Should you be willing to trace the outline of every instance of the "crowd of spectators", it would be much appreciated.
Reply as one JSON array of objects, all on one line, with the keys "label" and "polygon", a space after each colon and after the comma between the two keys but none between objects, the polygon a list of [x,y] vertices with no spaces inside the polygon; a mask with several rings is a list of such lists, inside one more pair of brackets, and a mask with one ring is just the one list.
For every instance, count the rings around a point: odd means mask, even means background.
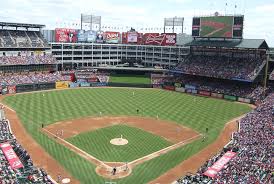
[{"label": "crowd of spectators", "polygon": [[95,69],[83,68],[81,69],[79,69],[75,71],[75,75],[77,79],[81,80],[85,80],[91,82],[97,82],[106,83],[108,82],[110,77],[109,76],[110,74],[105,72],[101,72]]},{"label": "crowd of spectators", "polygon": [[230,95],[246,98],[253,99],[251,100],[257,101],[262,100],[264,91],[263,87],[259,85],[251,85],[249,84],[231,81],[227,81],[209,78],[193,76],[189,76],[185,75],[180,77],[175,78],[175,82],[177,82],[181,83],[185,85],[187,84],[193,86],[195,86],[197,90],[208,91],[216,93],[220,93]]},{"label": "crowd of spectators", "polygon": [[46,83],[60,81],[70,81],[70,79],[71,79],[69,75],[63,75],[62,72],[56,72],[52,73],[44,72],[29,72],[31,73],[19,74],[21,73],[0,74],[0,85],[12,85],[25,84],[42,83]]},{"label": "crowd of spectators", "polygon": [[3,184],[22,184],[20,183],[29,184],[53,184],[53,182],[48,175],[43,169],[35,167],[31,158],[27,151],[20,145],[13,134],[11,133],[9,123],[6,119],[2,119],[1,121],[0,119],[0,144],[3,144],[8,143],[12,148],[15,153],[20,160],[24,168],[20,168],[16,169],[12,168],[4,153],[2,149],[0,149],[0,183]]},{"label": "crowd of spectators", "polygon": [[4,56],[0,57],[0,66],[3,65],[23,65],[40,64],[57,64],[57,60],[52,55],[48,54],[43,54],[45,55],[41,55],[25,56]]},{"label": "crowd of spectators", "polygon": [[274,70],[273,70],[270,75],[269,78],[269,80],[274,80]]},{"label": "crowd of spectators", "polygon": [[161,85],[165,83],[165,82],[169,82],[173,80],[173,75],[157,74],[151,74],[151,84],[154,85]]},{"label": "crowd of spectators", "polygon": [[[273,119],[274,115],[274,93],[271,93],[259,106],[239,121],[239,131],[233,134],[233,139],[223,150],[204,164],[194,175],[190,174],[177,180],[177,183],[181,184],[210,183],[220,183],[225,184],[234,183],[245,184],[249,183],[252,184],[263,183],[267,184],[274,183],[274,175],[272,174],[274,167],[272,160],[273,138],[273,127],[274,123]],[[210,178],[202,174],[219,159],[226,151],[232,151],[238,154],[228,162],[223,169],[219,172],[215,178]]]},{"label": "crowd of spectators", "polygon": [[228,79],[248,80],[252,80],[257,74],[259,70],[264,62],[261,58],[249,58],[249,59],[225,57],[212,56],[200,55],[193,55],[187,59],[174,68],[174,70],[180,71],[187,74],[197,75],[217,78]]},{"label": "crowd of spectators", "polygon": [[43,47],[48,46],[42,35],[39,31],[34,31],[16,30],[2,30],[4,29],[0,30],[0,47],[17,47],[21,48],[25,47],[28,48],[35,47],[35,48],[39,47]]}]

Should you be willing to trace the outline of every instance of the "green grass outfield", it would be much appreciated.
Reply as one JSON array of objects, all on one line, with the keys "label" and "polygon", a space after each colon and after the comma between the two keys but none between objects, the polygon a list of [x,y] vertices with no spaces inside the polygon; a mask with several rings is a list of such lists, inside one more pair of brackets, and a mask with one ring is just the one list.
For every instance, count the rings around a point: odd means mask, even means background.
[{"label": "green grass outfield", "polygon": [[[67,139],[67,141],[78,147],[93,156],[101,160],[109,162],[129,162],[142,157],[150,154],[157,151],[169,146],[173,144],[160,137],[147,132],[140,129],[121,124],[103,128],[97,130],[79,134],[76,136]],[[110,140],[114,138],[119,138],[121,135],[129,141],[127,145],[119,146],[110,144]]]},{"label": "green grass outfield", "polygon": [[[141,184],[146,183],[158,177],[181,162],[202,149],[215,140],[224,126],[224,124],[230,120],[251,110],[248,106],[229,101],[193,96],[181,93],[167,91],[155,89],[139,89],[117,88],[84,88],[78,89],[24,94],[20,94],[13,96],[7,96],[3,101],[16,110],[19,117],[27,130],[39,144],[40,144],[76,178],[85,184],[98,184],[103,183],[108,180],[97,175],[95,171],[95,166],[86,161],[82,158],[65,147],[60,145],[37,130],[43,123],[48,125],[56,122],[88,116],[97,116],[100,111],[105,115],[132,115],[136,116],[136,108],[140,109],[141,116],[154,117],[158,114],[160,119],[173,121],[196,130],[201,133],[205,133],[205,128],[209,128],[208,140],[204,142],[197,140],[187,145],[136,166],[133,170],[131,175],[121,180],[117,180],[118,184]],[[135,95],[133,96],[133,90]]]},{"label": "green grass outfield", "polygon": [[139,84],[149,84],[151,83],[151,79],[148,77],[144,75],[129,75],[123,74],[119,75],[117,74],[115,75],[111,75],[110,78],[110,82],[117,83],[122,83]]}]

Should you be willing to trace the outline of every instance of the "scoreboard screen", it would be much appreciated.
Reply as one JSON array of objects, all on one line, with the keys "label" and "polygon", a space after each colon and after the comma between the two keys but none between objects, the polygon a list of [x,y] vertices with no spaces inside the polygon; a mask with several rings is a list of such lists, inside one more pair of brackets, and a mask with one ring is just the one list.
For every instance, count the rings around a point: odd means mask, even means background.
[{"label": "scoreboard screen", "polygon": [[207,17],[194,17],[192,23],[192,36],[194,37],[198,37],[227,38],[242,38],[243,32],[243,26],[244,16],[209,16]]}]

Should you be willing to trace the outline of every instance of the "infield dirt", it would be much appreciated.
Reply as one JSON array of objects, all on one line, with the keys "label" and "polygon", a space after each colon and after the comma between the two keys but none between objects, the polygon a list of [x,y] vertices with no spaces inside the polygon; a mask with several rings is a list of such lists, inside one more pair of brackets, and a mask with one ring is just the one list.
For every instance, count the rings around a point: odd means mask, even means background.
[{"label": "infield dirt", "polygon": [[[57,174],[61,174],[63,177],[67,177],[71,179],[73,184],[81,183],[74,178],[54,159],[27,133],[16,114],[16,112],[9,108],[5,109],[6,116],[10,121],[13,134],[15,135],[19,143],[27,150],[36,166],[44,168],[54,179],[57,179]],[[200,166],[206,161],[214,155],[219,151],[230,141],[232,133],[238,130],[237,120],[243,116],[232,120],[228,122],[219,136],[214,142],[202,150],[198,153],[192,156],[164,174],[156,179],[150,182],[150,184],[163,184],[170,183],[189,172],[195,173]],[[150,124],[150,121],[143,124],[147,126],[144,130],[164,137],[173,143],[177,143],[184,139],[188,136],[197,135],[197,133],[190,129],[184,127],[186,132],[186,137],[182,138],[182,134],[178,135],[178,129],[171,127],[171,131],[162,132],[161,128],[155,129],[155,125]],[[104,125],[98,125],[88,129],[77,126],[80,129],[74,129],[72,121],[68,121],[66,125],[69,131],[64,131],[64,137],[70,137],[78,134],[82,132],[94,130],[101,127],[107,126],[111,126],[109,122],[101,123]],[[62,128],[64,122],[60,123],[54,124],[58,129]],[[159,124],[163,123],[166,127],[167,123],[161,120],[157,120]],[[83,118],[83,123],[89,121],[90,118]],[[104,117],[99,117],[97,121],[103,121]],[[52,129],[55,127],[48,126],[47,129]],[[3,97],[0,96],[0,102]],[[128,118],[127,116],[122,118]],[[187,136],[187,132],[189,133]]]}]

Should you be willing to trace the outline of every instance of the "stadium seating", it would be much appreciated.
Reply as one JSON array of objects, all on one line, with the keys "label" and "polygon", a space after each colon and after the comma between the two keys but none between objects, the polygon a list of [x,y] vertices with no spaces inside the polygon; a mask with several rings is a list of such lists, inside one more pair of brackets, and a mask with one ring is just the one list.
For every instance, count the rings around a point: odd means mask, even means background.
[{"label": "stadium seating", "polygon": [[3,65],[22,65],[39,64],[56,64],[57,62],[57,61],[53,56],[49,54],[46,54],[44,55],[25,56],[4,56],[0,57],[0,66]]},{"label": "stadium seating", "polygon": [[[199,169],[195,175],[190,174],[182,178],[178,179],[177,183],[181,184],[196,183],[238,183],[242,184],[249,183],[273,183],[274,179],[272,172],[274,168],[272,161],[273,132],[274,100],[274,93],[271,93],[263,102],[263,103],[239,121],[240,128],[239,132],[234,133],[232,141],[219,153],[208,161]],[[207,170],[207,168],[211,166],[226,152],[231,150],[237,153],[237,154],[217,175],[214,180],[202,174]]]},{"label": "stadium seating", "polygon": [[259,69],[261,69],[264,63],[261,59],[257,58],[246,59],[238,58],[233,59],[226,57],[208,56],[192,55],[192,56],[180,63],[175,69],[176,70],[188,74],[204,76],[227,79],[254,80],[254,78],[258,73]]},{"label": "stadium seating", "polygon": [[44,39],[42,35],[39,31],[34,31],[14,30],[0,30],[0,47],[10,47],[29,48],[33,47],[35,48],[40,47],[38,48],[48,47],[48,45],[46,41]]},{"label": "stadium seating", "polygon": [[86,68],[86,69],[83,68],[81,69],[76,70],[75,75],[77,79],[83,81],[83,80],[91,82],[96,82],[107,83],[109,80],[109,74],[105,72],[100,72],[96,70],[92,69],[90,69]]},{"label": "stadium seating", "polygon": [[3,184],[22,184],[20,183],[29,184],[53,184],[53,183],[47,174],[43,169],[38,168],[34,166],[32,161],[29,155],[25,149],[19,144],[13,134],[11,133],[9,124],[8,120],[4,119],[0,121],[0,142],[3,143],[9,143],[23,165],[23,168],[13,169],[12,168],[5,155],[2,149],[0,149],[0,183]]},{"label": "stadium seating", "polygon": [[235,83],[232,81],[226,81],[214,80],[210,78],[190,76],[184,76],[180,77],[176,77],[175,82],[178,82],[187,85],[195,86],[198,90],[214,92],[215,93],[219,93],[236,96],[246,98],[252,99],[254,101],[258,101],[263,99],[262,95],[264,91],[263,87],[258,85],[250,86],[252,85]]},{"label": "stadium seating", "polygon": [[0,85],[12,85],[25,84],[42,83],[46,83],[60,81],[70,81],[70,76],[68,75],[63,75],[62,72],[49,73],[45,73],[33,72],[35,73],[19,74],[0,74]]},{"label": "stadium seating", "polygon": [[274,70],[273,70],[270,75],[269,78],[270,80],[274,80]]}]

